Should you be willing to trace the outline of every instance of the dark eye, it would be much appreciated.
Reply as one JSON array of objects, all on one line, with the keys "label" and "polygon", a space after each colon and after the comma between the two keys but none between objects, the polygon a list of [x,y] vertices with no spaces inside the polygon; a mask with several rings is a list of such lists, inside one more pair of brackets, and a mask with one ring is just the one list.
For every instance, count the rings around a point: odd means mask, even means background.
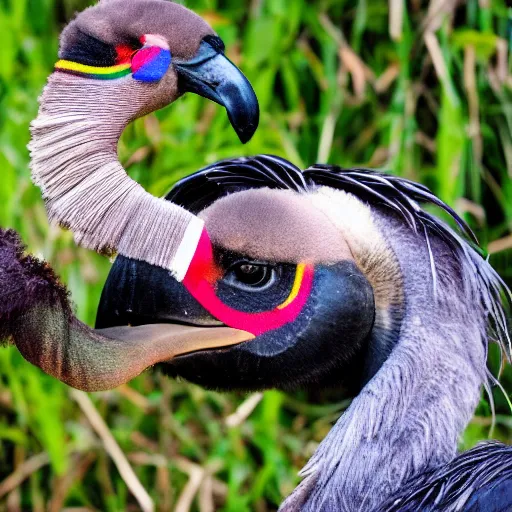
[{"label": "dark eye", "polygon": [[275,269],[271,266],[259,263],[243,261],[240,261],[231,266],[226,274],[224,280],[229,284],[245,290],[256,290],[260,291],[271,285],[275,279]]}]

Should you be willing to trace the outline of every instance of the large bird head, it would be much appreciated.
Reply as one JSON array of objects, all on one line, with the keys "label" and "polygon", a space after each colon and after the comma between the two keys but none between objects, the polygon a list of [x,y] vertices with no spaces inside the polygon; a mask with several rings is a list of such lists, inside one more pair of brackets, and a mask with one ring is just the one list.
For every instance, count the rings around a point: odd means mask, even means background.
[{"label": "large bird head", "polygon": [[[225,106],[230,120],[242,142],[247,142],[252,136],[258,124],[258,104],[251,86],[245,77],[224,54],[224,44],[207,23],[196,14],[182,6],[166,0],[102,0],[99,4],[82,12],[66,27],[61,36],[59,55],[54,74],[50,82],[52,89],[64,93],[74,86],[85,104],[89,95],[99,102],[97,113],[113,108],[116,112],[115,118],[125,117],[130,120],[167,105],[189,90]],[[67,109],[80,111],[80,105],[67,105]]]},{"label": "large bird head", "polygon": [[[138,374],[147,364],[157,364],[172,376],[180,376],[215,389],[248,389],[346,386],[357,395],[304,469],[305,480],[284,504],[282,510],[316,510],[369,509],[397,490],[406,479],[426,468],[440,466],[454,456],[460,434],[471,418],[487,378],[486,357],[489,339],[496,339],[507,356],[511,357],[507,320],[510,292],[477,248],[473,234],[457,214],[422,185],[372,170],[314,166],[304,171],[277,157],[262,156],[221,162],[179,182],[167,196],[168,203],[185,209],[205,224],[182,280],[176,280],[163,268],[123,256],[117,258],[104,289],[97,319],[98,330],[91,332],[71,318],[61,287],[49,286],[45,311],[32,306],[20,317],[18,302],[34,295],[42,273],[47,290],[47,270],[21,258],[13,240],[0,241],[0,284],[7,292],[5,304],[0,303],[0,337],[10,335],[26,357],[68,383],[91,390],[108,388]],[[439,207],[458,225],[454,229],[424,208],[422,202]],[[4,310],[8,312],[7,330],[1,321]],[[155,247],[167,242],[166,236],[158,236]],[[26,294],[13,287],[24,281]],[[55,321],[55,311],[60,312],[61,323]],[[38,335],[44,343],[33,344]]]},{"label": "large bird head", "polygon": [[[119,256],[114,265],[104,289],[96,326],[135,325],[166,322],[203,326],[226,325],[252,333],[256,338],[229,348],[198,351],[160,365],[172,376],[181,376],[207,387],[222,389],[294,388],[344,385],[354,390],[370,380],[390,355],[406,325],[412,321],[441,321],[442,310],[452,319],[463,314],[467,285],[476,304],[500,304],[499,294],[493,287],[499,280],[481,257],[463,239],[434,216],[419,208],[418,201],[434,203],[444,209],[466,228],[458,216],[421,185],[387,175],[363,170],[343,171],[337,168],[317,166],[303,172],[277,157],[263,156],[252,159],[240,159],[217,164],[179,182],[166,198],[203,218],[206,230],[201,243],[202,257],[191,264],[186,279],[180,284],[154,266]],[[471,285],[466,284],[466,268],[477,269]],[[480,312],[478,318],[479,325],[486,324],[486,313]],[[453,294],[443,294],[446,283]]]},{"label": "large bird head", "polygon": [[290,388],[329,380],[335,374],[345,374],[348,382],[354,382],[361,372],[362,355],[374,323],[375,307],[372,286],[357,264],[347,239],[319,205],[323,198],[306,194],[306,184],[300,171],[286,161],[273,157],[262,156],[254,159],[242,159],[218,164],[180,182],[166,198],[189,209],[205,221],[205,234],[200,246],[203,256],[199,261],[193,261],[182,284],[175,281],[164,271],[146,263],[119,257],[114,265],[104,290],[97,323],[99,328],[117,325],[137,325],[155,322],[175,322],[200,326],[228,325],[254,334],[254,340],[225,350],[201,351],[162,365],[172,375],[180,375],[208,387],[224,389],[236,388],[251,389],[270,387]]}]

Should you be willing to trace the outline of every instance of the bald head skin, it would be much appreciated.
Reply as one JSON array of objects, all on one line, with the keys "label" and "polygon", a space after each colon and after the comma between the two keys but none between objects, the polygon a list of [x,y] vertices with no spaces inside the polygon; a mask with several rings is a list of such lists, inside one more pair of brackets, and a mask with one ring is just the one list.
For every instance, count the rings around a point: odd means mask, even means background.
[{"label": "bald head skin", "polygon": [[229,250],[263,260],[295,263],[304,262],[328,264],[348,259],[353,259],[349,246],[329,218],[313,204],[307,195],[288,190],[276,190],[263,188],[243,191],[222,198],[203,211],[200,216],[204,221],[213,243]]}]

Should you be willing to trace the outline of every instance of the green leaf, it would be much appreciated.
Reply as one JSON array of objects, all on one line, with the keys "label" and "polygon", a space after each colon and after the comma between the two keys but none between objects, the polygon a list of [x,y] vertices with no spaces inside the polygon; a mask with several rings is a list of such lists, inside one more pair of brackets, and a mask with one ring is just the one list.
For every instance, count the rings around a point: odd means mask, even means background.
[{"label": "green leaf", "polygon": [[455,49],[459,50],[471,46],[475,48],[477,58],[482,62],[486,63],[496,52],[499,37],[492,33],[484,33],[469,29],[460,29],[453,32],[451,39]]}]

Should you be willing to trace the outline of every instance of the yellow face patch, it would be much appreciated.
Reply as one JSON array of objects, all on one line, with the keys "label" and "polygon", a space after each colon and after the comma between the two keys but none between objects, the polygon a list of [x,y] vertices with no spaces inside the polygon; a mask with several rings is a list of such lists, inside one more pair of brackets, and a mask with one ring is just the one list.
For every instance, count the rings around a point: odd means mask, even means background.
[{"label": "yellow face patch", "polygon": [[278,309],[282,309],[292,303],[298,295],[301,287],[304,275],[305,266],[304,262],[297,265],[296,273],[292,289],[289,295],[285,301],[276,308]]}]

